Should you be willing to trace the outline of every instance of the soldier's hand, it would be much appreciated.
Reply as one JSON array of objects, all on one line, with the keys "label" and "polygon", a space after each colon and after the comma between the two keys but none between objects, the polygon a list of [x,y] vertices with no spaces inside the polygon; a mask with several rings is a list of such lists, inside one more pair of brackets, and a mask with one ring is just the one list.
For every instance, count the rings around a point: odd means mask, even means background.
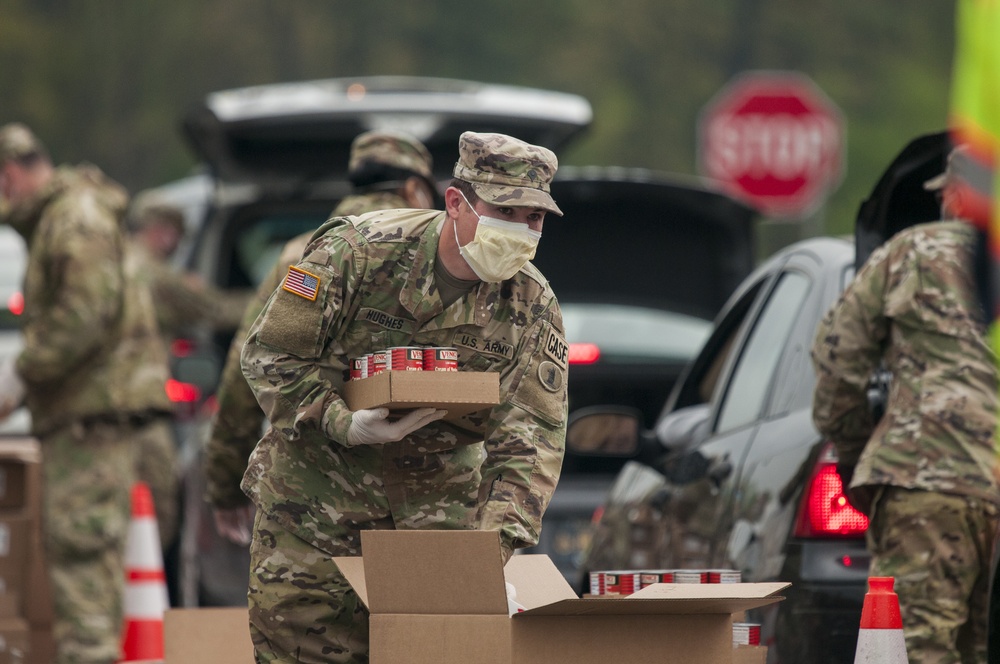
[{"label": "soldier's hand", "polygon": [[349,446],[386,443],[399,441],[407,435],[430,423],[438,420],[445,416],[448,411],[431,408],[422,408],[414,410],[396,421],[389,421],[389,408],[380,408],[360,410],[353,413],[352,422],[347,433],[347,442]]},{"label": "soldier's hand", "polygon": [[5,419],[22,404],[26,391],[25,384],[17,372],[15,365],[15,358],[9,357],[0,364],[0,419]]},{"label": "soldier's hand", "polygon": [[245,546],[249,545],[251,541],[251,531],[253,519],[253,507],[249,505],[230,509],[224,509],[216,508],[212,510],[216,529],[220,536],[238,545]]}]

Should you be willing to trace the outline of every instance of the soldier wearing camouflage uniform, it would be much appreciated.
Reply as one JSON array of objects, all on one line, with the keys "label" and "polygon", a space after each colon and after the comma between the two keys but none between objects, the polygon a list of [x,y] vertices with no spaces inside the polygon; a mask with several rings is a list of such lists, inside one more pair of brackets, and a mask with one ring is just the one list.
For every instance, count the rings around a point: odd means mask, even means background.
[{"label": "soldier wearing camouflage uniform", "polygon": [[14,123],[0,128],[0,189],[7,205],[3,221],[22,233],[28,245],[28,261],[24,280],[23,349],[14,364],[4,365],[0,382],[0,416],[6,416],[24,399],[43,452],[43,529],[54,594],[57,662],[109,664],[119,659],[124,571],[123,554],[129,518],[130,489],[137,476],[137,445],[171,407],[164,390],[167,373],[166,355],[159,341],[151,297],[125,268],[122,226],[127,199],[125,191],[93,166],[54,168],[40,143],[24,125]]},{"label": "soldier wearing camouflage uniform", "polygon": [[[331,219],[316,233],[302,260],[287,273],[312,275],[299,286],[285,279],[252,327],[242,354],[243,369],[272,426],[253,452],[242,486],[258,507],[251,553],[250,629],[259,662],[367,662],[367,614],[330,557],[360,554],[361,529],[482,529],[498,531],[505,561],[515,550],[538,542],[542,516],[555,488],[565,447],[567,357],[560,308],[546,280],[530,262],[547,212],[562,215],[548,191],[558,163],[552,152],[500,134],[462,134],[452,184],[445,192],[445,211],[392,210]],[[390,422],[387,408],[349,411],[340,396],[350,358],[389,346],[408,345],[457,347],[460,370],[497,372],[500,378],[501,404],[457,420],[441,421],[444,412],[421,408]]]},{"label": "soldier wearing camouflage uniform", "polygon": [[[264,421],[263,413],[243,375],[240,365],[240,354],[249,329],[260,313],[271,294],[280,286],[290,266],[298,263],[313,233],[309,232],[292,239],[285,245],[277,262],[261,283],[230,346],[217,394],[219,407],[205,451],[204,463],[208,500],[213,505],[216,524],[220,534],[238,544],[249,544],[252,511],[240,485],[250,454],[260,437]],[[393,131],[372,130],[361,134],[352,141],[348,171],[356,192],[340,201],[331,216],[358,215],[377,210],[399,208],[429,209],[433,206],[435,194],[431,156],[424,145],[414,137]]]},{"label": "soldier wearing camouflage uniform", "polygon": [[[909,659],[912,664],[986,662],[986,615],[989,568],[1000,500],[995,474],[997,455],[993,437],[997,414],[997,361],[985,337],[984,317],[975,295],[972,271],[975,229],[959,220],[917,225],[901,232],[875,251],[818,328],[812,356],[817,373],[813,415],[818,430],[836,444],[841,464],[854,472],[850,483],[851,501],[870,516],[867,543],[872,556],[870,575],[895,577]],[[885,417],[874,423],[866,399],[867,382],[881,361],[893,375]],[[946,185],[945,210],[952,209]]]},{"label": "soldier wearing camouflage uniform", "polygon": [[205,325],[218,330],[234,330],[239,325],[252,294],[244,291],[222,291],[211,287],[196,275],[179,270],[170,260],[185,232],[183,212],[177,207],[154,199],[139,202],[130,216],[128,240],[128,251],[131,258],[143,266],[139,275],[148,286],[153,295],[159,327],[167,343],[198,326]]}]

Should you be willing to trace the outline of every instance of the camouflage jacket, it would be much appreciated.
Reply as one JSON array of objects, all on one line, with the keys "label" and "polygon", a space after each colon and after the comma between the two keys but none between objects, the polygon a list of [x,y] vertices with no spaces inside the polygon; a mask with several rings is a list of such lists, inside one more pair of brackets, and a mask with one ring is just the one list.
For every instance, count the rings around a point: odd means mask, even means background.
[{"label": "camouflage jacket", "polygon": [[124,239],[121,225],[127,198],[126,192],[92,165],[74,169],[58,168],[51,182],[32,200],[8,211],[6,221],[23,235],[28,247],[28,261],[24,281],[23,349],[17,361],[17,369],[27,385],[26,401],[36,434],[43,434],[75,419],[152,411],[170,412],[171,405],[164,390],[168,373],[166,353],[159,336],[149,290],[140,286],[134,271],[142,268],[125,260]]},{"label": "camouflage jacket", "polygon": [[199,281],[195,275],[185,274],[166,262],[155,257],[139,243],[130,239],[127,243],[127,250],[143,267],[138,276],[152,293],[158,324],[163,335],[169,339],[175,338],[186,330],[204,324],[213,329],[233,330],[239,325],[252,293],[219,291]]},{"label": "camouflage jacket", "polygon": [[[974,496],[1000,503],[992,469],[997,460],[993,434],[997,419],[997,361],[985,338],[983,318],[975,294],[971,272],[974,229],[960,222],[938,222],[903,230],[875,252],[818,326],[812,353],[818,379],[814,394],[813,419],[820,432],[835,442],[842,463],[856,466],[851,487],[864,505],[874,486],[883,485]],[[893,376],[885,415],[877,424],[871,420],[866,397],[867,381],[882,360]]]},{"label": "camouflage jacket", "polygon": [[[218,508],[233,508],[246,504],[247,498],[240,487],[250,454],[260,438],[265,420],[264,415],[242,373],[240,365],[240,354],[249,330],[271,295],[281,284],[290,266],[298,263],[313,233],[309,232],[292,239],[283,248],[277,262],[259,285],[254,297],[246,308],[240,325],[230,345],[217,392],[218,408],[204,455],[203,464],[207,485],[206,489],[207,499]],[[376,210],[405,207],[406,201],[394,192],[379,192],[370,194],[348,196],[332,211],[334,216],[357,215]]]},{"label": "camouflage jacket", "polygon": [[[498,284],[484,283],[444,310],[434,280],[434,266],[444,212],[390,209],[357,217],[334,218],[321,227],[298,266],[320,279],[315,301],[279,288],[251,329],[242,354],[243,371],[274,428],[255,448],[242,486],[259,507],[297,534],[322,546],[323,533],[342,532],[344,517],[364,508],[365,485],[382,482],[406,488],[397,503],[422,504],[434,510],[434,487],[407,484],[407,457],[454,450],[476,460],[477,473],[452,476],[440,481],[469,484],[475,527],[499,531],[506,552],[537,543],[543,513],[557,484],[564,450],[566,418],[566,357],[561,312],[546,279],[529,263],[514,278]],[[492,409],[449,422],[435,422],[393,445],[349,447],[346,443],[352,414],[338,393],[346,378],[349,359],[371,351],[399,345],[452,346],[459,350],[459,370],[499,372],[502,402]],[[336,460],[352,453],[351,468],[337,467]]]}]

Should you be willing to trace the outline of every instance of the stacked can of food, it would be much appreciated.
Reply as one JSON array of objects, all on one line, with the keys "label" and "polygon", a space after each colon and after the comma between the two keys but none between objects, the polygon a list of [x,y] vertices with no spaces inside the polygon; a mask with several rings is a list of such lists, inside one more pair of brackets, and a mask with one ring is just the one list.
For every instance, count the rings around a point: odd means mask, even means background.
[{"label": "stacked can of food", "polygon": [[743,622],[733,622],[733,645],[760,645],[760,624]]},{"label": "stacked can of food", "polygon": [[707,572],[708,578],[707,583],[741,583],[741,572],[733,569],[709,569]]},{"label": "stacked can of food", "polygon": [[359,380],[373,376],[384,371],[458,371],[458,350],[453,347],[435,347],[401,346],[378,351],[350,359],[350,380]]},{"label": "stacked can of food", "polygon": [[423,364],[423,348],[414,346],[402,346],[388,349],[387,369],[393,371],[422,371],[424,367]]},{"label": "stacked can of food", "polygon": [[640,572],[640,588],[644,588],[659,583],[674,583],[674,570],[665,570],[644,570]]},{"label": "stacked can of food", "polygon": [[431,347],[423,349],[423,366],[424,370],[435,371],[458,371],[458,352],[456,348],[450,347]]}]

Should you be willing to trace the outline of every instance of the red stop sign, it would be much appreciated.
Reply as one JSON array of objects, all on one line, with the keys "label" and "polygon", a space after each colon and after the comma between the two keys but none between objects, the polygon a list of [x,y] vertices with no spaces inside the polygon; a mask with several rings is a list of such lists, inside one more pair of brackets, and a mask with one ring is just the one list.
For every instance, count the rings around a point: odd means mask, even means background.
[{"label": "red stop sign", "polygon": [[699,124],[699,168],[702,174],[720,182],[727,193],[752,205],[767,215],[777,217],[803,217],[815,210],[829,192],[839,184],[843,171],[842,151],[844,130],[841,112],[812,81],[803,75],[790,72],[749,72],[738,77],[719,92],[702,112]]}]

